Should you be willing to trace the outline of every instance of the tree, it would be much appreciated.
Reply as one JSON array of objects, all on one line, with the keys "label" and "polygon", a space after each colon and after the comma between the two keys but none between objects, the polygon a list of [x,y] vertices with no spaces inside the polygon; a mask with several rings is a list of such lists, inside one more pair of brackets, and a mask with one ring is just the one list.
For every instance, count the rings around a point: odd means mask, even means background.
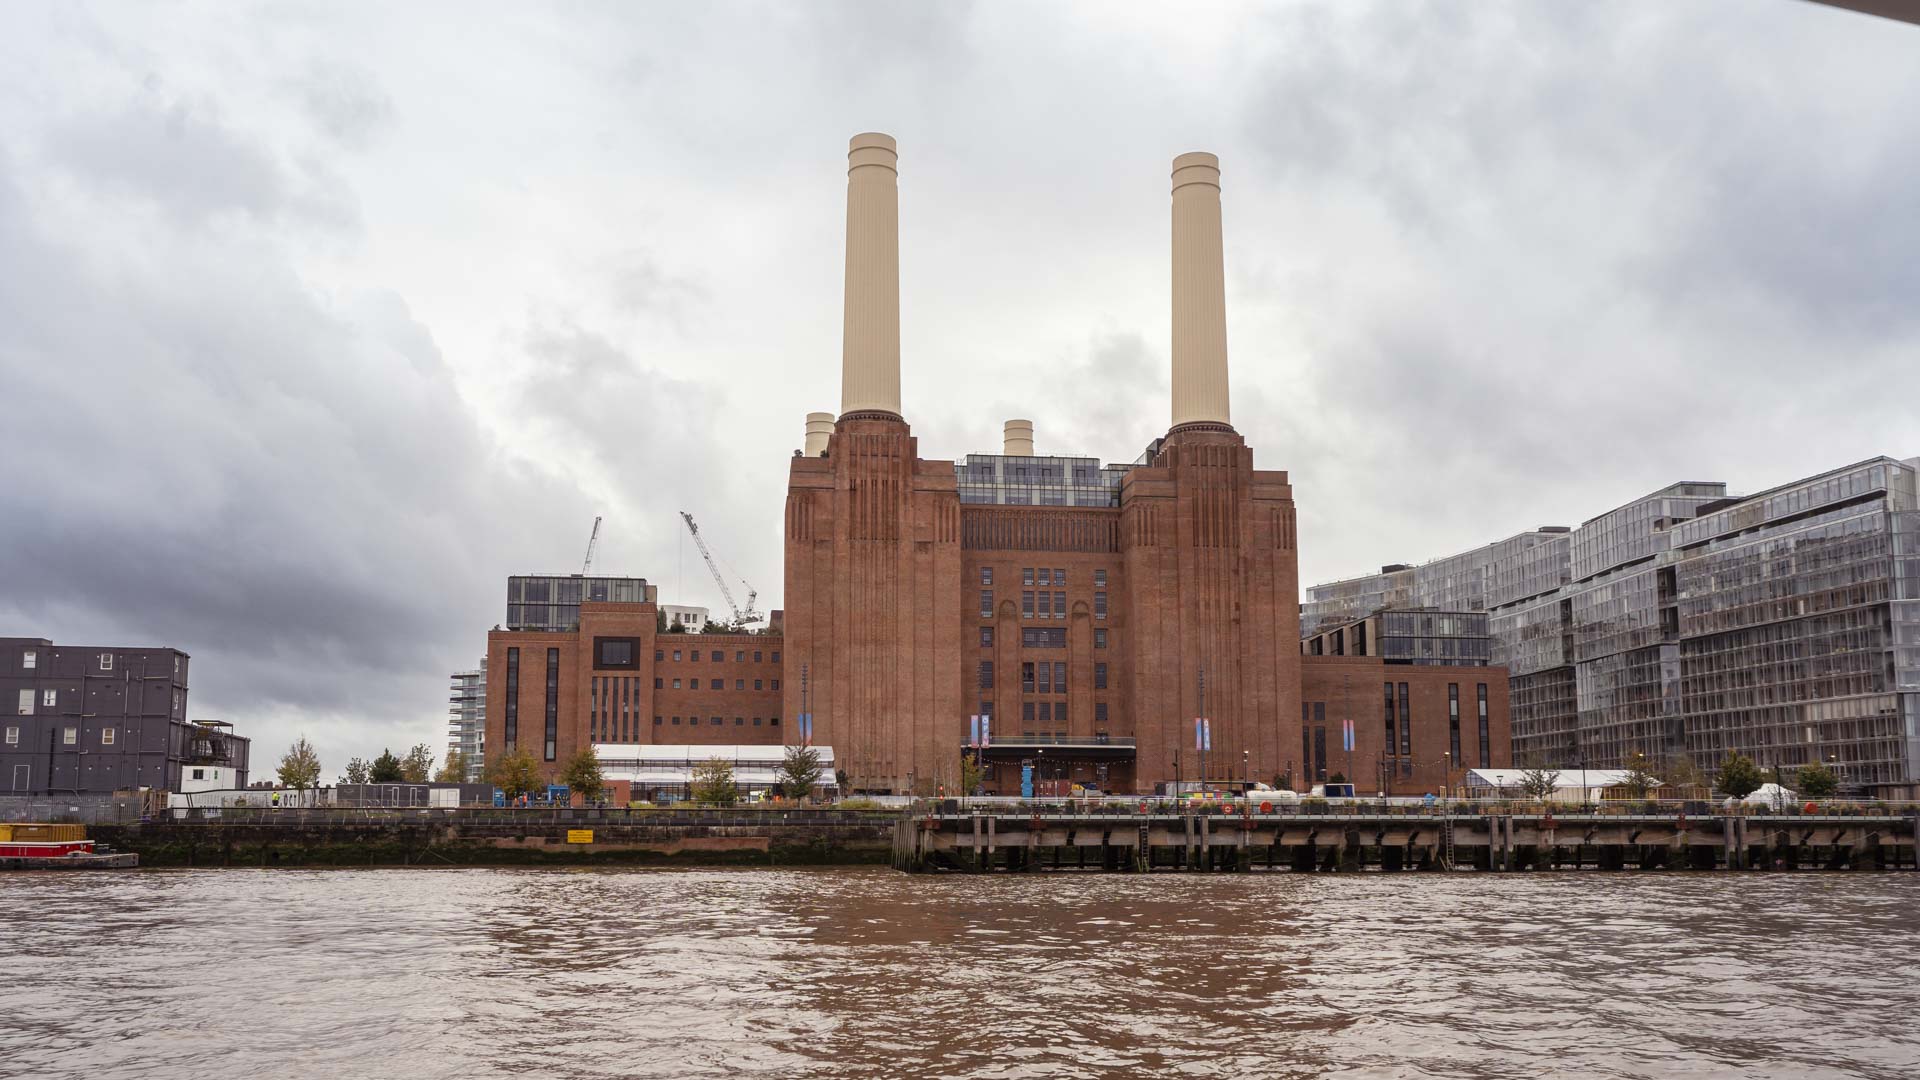
[{"label": "tree", "polygon": [[810,796],[814,786],[818,784],[824,772],[819,753],[810,746],[787,746],[777,777],[783,795],[791,799],[804,799]]},{"label": "tree", "polygon": [[1643,753],[1636,751],[1626,759],[1625,773],[1621,781],[1621,786],[1632,799],[1645,799],[1650,791],[1659,784],[1659,780],[1650,771],[1651,762]]},{"label": "tree", "polygon": [[960,795],[970,796],[976,793],[984,784],[986,772],[976,753],[963,753],[960,765]]},{"label": "tree", "polygon": [[579,794],[585,802],[592,803],[600,799],[606,787],[599,759],[591,745],[582,748],[566,761],[560,774],[560,781],[573,792]]},{"label": "tree", "polygon": [[695,767],[691,782],[691,793],[693,801],[702,805],[729,807],[735,804],[737,797],[735,782],[731,763],[721,758],[712,758]]},{"label": "tree", "polygon": [[734,626],[717,622],[709,618],[705,623],[701,631],[702,634],[732,634],[738,632]]},{"label": "tree", "polygon": [[1665,779],[1669,788],[1702,788],[1708,785],[1709,779],[1701,770],[1690,754],[1678,753],[1670,757],[1665,766]]},{"label": "tree", "polygon": [[401,761],[387,749],[383,748],[383,752],[372,764],[370,770],[370,783],[387,783],[400,782],[403,778]]},{"label": "tree", "polygon": [[426,783],[431,775],[434,756],[427,744],[415,744],[400,763],[401,780],[413,783]]},{"label": "tree", "polygon": [[542,786],[538,765],[531,754],[523,749],[514,749],[503,754],[490,763],[487,770],[487,779],[501,790],[509,802],[534,792]]},{"label": "tree", "polygon": [[465,754],[457,749],[451,749],[440,769],[435,775],[434,780],[440,783],[461,783],[467,780],[468,765]]},{"label": "tree", "polygon": [[1560,774],[1560,769],[1539,765],[1535,765],[1522,770],[1519,786],[1522,793],[1533,799],[1543,800],[1549,797],[1555,792]]},{"label": "tree", "polygon": [[663,610],[656,610],[656,634],[662,634],[667,633],[669,629],[666,617]]},{"label": "tree", "polygon": [[1715,779],[1715,787],[1734,799],[1743,799],[1757,790],[1766,782],[1764,774],[1752,760],[1741,754],[1729,752],[1720,767]]},{"label": "tree", "polygon": [[361,785],[368,783],[370,779],[370,767],[366,759],[355,757],[350,759],[341,782],[346,784]]},{"label": "tree", "polygon": [[1344,774],[1340,772],[1335,772],[1330,776],[1326,782],[1330,784],[1342,784],[1348,782]]},{"label": "tree", "polygon": [[282,758],[278,770],[278,779],[282,786],[300,789],[318,787],[321,775],[321,762],[313,746],[305,736],[301,735]]},{"label": "tree", "polygon": [[1817,761],[1797,770],[1794,777],[1794,782],[1801,794],[1811,799],[1831,798],[1837,793],[1839,786],[1839,778],[1837,773],[1822,762]]}]

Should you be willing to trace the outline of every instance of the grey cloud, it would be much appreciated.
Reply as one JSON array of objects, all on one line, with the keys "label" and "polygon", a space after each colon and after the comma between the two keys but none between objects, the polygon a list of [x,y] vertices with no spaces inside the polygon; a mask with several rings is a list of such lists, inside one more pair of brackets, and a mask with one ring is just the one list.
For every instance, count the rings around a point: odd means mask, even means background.
[{"label": "grey cloud", "polygon": [[341,146],[353,150],[365,150],[394,122],[395,106],[370,71],[333,64],[318,65],[290,84],[289,88],[317,129]]}]

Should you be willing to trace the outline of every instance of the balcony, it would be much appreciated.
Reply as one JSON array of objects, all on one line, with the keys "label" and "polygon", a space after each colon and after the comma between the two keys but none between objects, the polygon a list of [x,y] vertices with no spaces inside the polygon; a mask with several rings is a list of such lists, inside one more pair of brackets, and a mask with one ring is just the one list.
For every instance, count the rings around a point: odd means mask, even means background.
[{"label": "balcony", "polygon": [[991,744],[980,751],[985,756],[995,758],[1021,758],[1054,754],[1066,758],[1106,761],[1132,759],[1135,754],[1135,738],[1094,733],[1077,735],[1052,734],[993,736]]}]

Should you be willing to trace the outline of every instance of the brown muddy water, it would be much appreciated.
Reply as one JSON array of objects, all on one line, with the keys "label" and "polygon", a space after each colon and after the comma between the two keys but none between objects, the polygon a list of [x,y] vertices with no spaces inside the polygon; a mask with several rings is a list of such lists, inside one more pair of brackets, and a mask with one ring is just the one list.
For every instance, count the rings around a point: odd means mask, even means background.
[{"label": "brown muddy water", "polygon": [[876,869],[782,871],[458,870],[231,870],[0,875],[0,1076],[40,1078],[927,1077],[1920,1077],[1920,874],[1021,875],[910,877]]}]

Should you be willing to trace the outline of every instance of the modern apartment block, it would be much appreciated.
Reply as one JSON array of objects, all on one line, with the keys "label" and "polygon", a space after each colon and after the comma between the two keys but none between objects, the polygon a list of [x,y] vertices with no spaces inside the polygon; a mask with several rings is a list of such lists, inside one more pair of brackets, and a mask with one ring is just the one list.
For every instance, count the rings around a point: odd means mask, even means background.
[{"label": "modern apartment block", "polygon": [[448,752],[459,752],[466,764],[465,781],[478,783],[484,772],[485,719],[486,711],[486,661],[484,657],[478,669],[453,673],[450,682]]},{"label": "modern apartment block", "polygon": [[245,787],[250,743],[224,724],[187,721],[189,656],[174,649],[101,646],[59,646],[43,638],[0,638],[0,730],[0,794],[105,794],[142,787],[178,792],[193,770],[231,770],[232,786]]},{"label": "modern apartment block", "polygon": [[546,631],[566,631],[579,623],[580,604],[584,602],[657,603],[657,588],[638,578],[590,577],[574,575],[516,575],[508,578],[506,629],[511,630]]},{"label": "modern apartment block", "polygon": [[1423,566],[1313,587],[1302,626],[1364,615],[1356,607],[1386,596],[1389,606],[1420,607],[1458,598],[1459,567],[1482,565],[1494,663],[1509,667],[1515,759],[1616,768],[1636,750],[1660,761],[1681,753],[1710,769],[1730,750],[1746,753],[1768,768],[1828,761],[1851,790],[1904,799],[1920,793],[1920,494],[1916,492],[1917,459],[1902,462],[1882,456],[1748,496],[1729,496],[1722,483],[1678,482],[1592,519],[1573,530],[1541,529]]}]

